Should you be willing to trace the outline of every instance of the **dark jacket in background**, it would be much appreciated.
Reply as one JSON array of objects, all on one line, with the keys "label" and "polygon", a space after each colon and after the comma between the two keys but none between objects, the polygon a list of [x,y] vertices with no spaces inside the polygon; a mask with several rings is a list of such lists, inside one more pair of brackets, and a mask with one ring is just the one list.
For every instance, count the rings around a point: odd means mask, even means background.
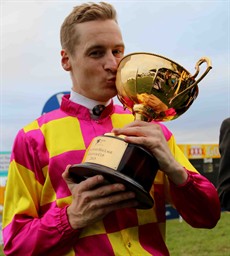
[{"label": "dark jacket in background", "polygon": [[221,206],[226,210],[230,211],[230,118],[226,118],[222,123],[220,128],[219,143],[219,148],[221,156],[219,169],[218,184],[218,189],[219,197],[221,202]]}]

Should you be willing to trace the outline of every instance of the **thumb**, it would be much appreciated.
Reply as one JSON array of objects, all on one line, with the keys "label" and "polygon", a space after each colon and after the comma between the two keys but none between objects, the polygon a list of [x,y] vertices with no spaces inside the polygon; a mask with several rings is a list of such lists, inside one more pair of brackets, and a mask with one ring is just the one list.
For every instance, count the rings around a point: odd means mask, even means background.
[{"label": "thumb", "polygon": [[70,163],[69,165],[67,165],[65,170],[62,174],[63,179],[65,180],[68,185],[71,183],[73,183],[73,181],[70,176],[69,173],[69,168],[71,167]]}]

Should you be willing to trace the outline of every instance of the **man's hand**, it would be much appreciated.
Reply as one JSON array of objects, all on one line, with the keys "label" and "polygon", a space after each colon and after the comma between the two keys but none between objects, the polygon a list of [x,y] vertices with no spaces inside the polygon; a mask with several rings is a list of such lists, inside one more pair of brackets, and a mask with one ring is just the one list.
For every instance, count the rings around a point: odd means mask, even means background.
[{"label": "man's hand", "polygon": [[161,128],[159,124],[155,123],[150,123],[142,121],[137,121],[137,120],[120,129],[116,128],[111,131],[116,135],[125,135],[125,142],[132,143],[140,145],[148,149],[157,159],[161,170],[167,174],[171,181],[178,185],[184,183],[187,179],[188,175],[184,168],[177,162],[171,153],[164,135]]},{"label": "man's hand", "polygon": [[68,186],[72,194],[73,199],[71,205],[67,209],[67,213],[70,225],[74,229],[78,229],[83,228],[92,224],[104,218],[110,212],[118,209],[137,206],[137,202],[135,199],[135,193],[128,191],[130,192],[125,191],[125,186],[122,184],[107,184],[105,185],[103,176],[99,175],[93,176],[95,177],[90,177],[83,181],[78,184],[74,183],[70,177],[68,170],[70,166],[67,166],[66,170],[62,175]]}]

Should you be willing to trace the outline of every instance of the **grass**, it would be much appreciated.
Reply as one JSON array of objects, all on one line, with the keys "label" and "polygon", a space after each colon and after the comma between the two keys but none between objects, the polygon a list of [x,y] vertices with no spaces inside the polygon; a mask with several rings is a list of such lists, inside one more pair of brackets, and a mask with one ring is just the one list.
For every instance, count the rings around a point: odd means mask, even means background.
[{"label": "grass", "polygon": [[[226,256],[230,256],[230,212],[222,212],[221,218],[216,227],[210,230],[204,229],[195,229],[191,227],[184,221],[180,222],[178,219],[168,220],[167,223],[167,240],[166,240],[171,256]],[[4,255],[0,246],[0,256],[4,256]]]},{"label": "grass", "polygon": [[230,256],[230,212],[222,212],[221,218],[218,223],[216,227],[212,229],[197,229],[190,227],[187,223],[183,221],[180,223],[178,219],[168,220],[167,223],[167,230],[166,234],[167,240],[166,240],[171,256],[207,256],[205,255],[214,256]]}]

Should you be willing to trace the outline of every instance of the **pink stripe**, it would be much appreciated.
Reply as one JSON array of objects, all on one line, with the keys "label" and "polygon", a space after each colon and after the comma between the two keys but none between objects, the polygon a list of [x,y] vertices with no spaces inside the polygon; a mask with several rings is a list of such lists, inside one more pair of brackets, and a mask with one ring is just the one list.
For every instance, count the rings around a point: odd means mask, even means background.
[{"label": "pink stripe", "polygon": [[97,256],[111,256],[115,255],[113,251],[113,249],[108,238],[107,234],[102,234],[100,235],[89,236],[84,238],[78,239],[75,248],[75,255],[84,256],[94,255]]},{"label": "pink stripe", "polygon": [[55,189],[57,199],[63,198],[69,196],[69,190],[66,184],[66,183],[62,177],[62,174],[66,168],[66,167],[69,163],[71,165],[81,163],[83,157],[85,152],[85,150],[76,150],[74,151],[69,151],[61,154],[50,159],[49,168],[50,171],[49,174],[54,191]]},{"label": "pink stripe", "polygon": [[158,226],[156,223],[151,223],[149,224],[143,225],[139,227],[139,240],[142,247],[152,255],[157,256],[163,256],[161,255],[167,256],[169,255],[168,250],[166,247],[165,242],[164,242]]},{"label": "pink stripe", "polygon": [[56,109],[58,110],[55,110],[51,112],[49,112],[45,114],[38,118],[38,123],[40,128],[42,125],[54,120],[60,119],[68,116],[70,116],[65,113],[66,112],[60,111],[60,109]]},{"label": "pink stripe", "polygon": [[123,110],[125,109],[123,107],[119,105],[115,105],[115,113],[120,114],[124,114],[124,112],[127,114],[131,114],[131,112],[127,109]]},{"label": "pink stripe", "polygon": [[165,213],[165,197],[164,188],[163,184],[154,184],[154,201],[156,214],[157,220],[157,222],[165,222],[166,218]]},{"label": "pink stripe", "polygon": [[[80,119],[79,120],[83,138],[84,138],[85,144],[87,148],[94,137],[99,136],[106,134],[105,133],[111,132],[112,128],[113,128],[110,116],[105,116],[107,117],[97,120],[91,120],[91,122]],[[123,107],[121,106],[116,105],[113,110],[113,113],[120,114],[124,114]],[[127,109],[125,113],[130,114],[130,113]]]},{"label": "pink stripe", "polygon": [[134,227],[138,226],[138,219],[136,210],[133,208],[127,208],[125,209],[117,210],[113,212],[112,212],[103,219],[104,225],[106,229],[106,232],[109,233],[118,232],[118,231],[132,227]]},{"label": "pink stripe", "polygon": [[[33,130],[26,133],[22,130],[18,133],[18,135],[14,143],[14,149],[12,153],[12,160],[14,159],[18,164],[22,165],[29,170],[33,171],[35,174],[36,179],[42,184],[44,183],[44,177],[41,171],[41,167],[42,168],[48,164],[48,153],[45,144],[43,135],[40,130]],[[30,150],[32,146],[33,150]]]}]

